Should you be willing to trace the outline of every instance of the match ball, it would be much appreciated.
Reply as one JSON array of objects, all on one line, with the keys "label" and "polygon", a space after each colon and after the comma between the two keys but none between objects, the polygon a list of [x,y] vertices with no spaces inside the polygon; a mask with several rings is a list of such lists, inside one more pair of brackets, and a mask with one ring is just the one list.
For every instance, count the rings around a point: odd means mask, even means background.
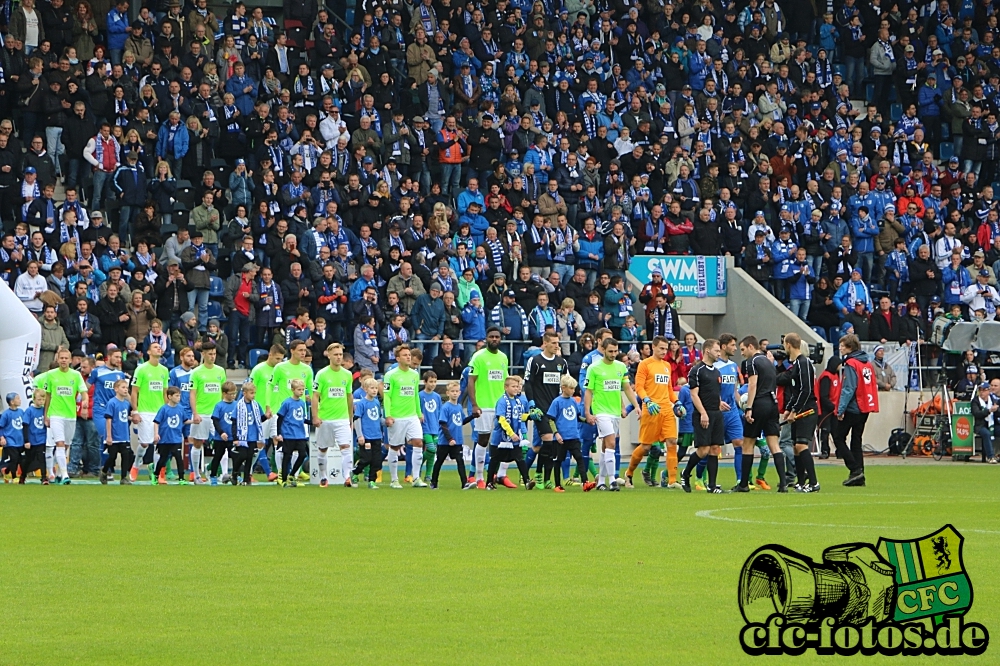
[{"label": "match ball", "polygon": [[739,408],[743,411],[747,410],[748,393],[744,393],[739,395]]}]

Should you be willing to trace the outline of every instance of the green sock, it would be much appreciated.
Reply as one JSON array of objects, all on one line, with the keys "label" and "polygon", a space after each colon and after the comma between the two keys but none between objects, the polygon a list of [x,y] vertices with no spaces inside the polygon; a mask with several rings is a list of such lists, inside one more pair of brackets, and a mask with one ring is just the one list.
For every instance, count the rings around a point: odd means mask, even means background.
[{"label": "green sock", "polygon": [[657,474],[659,465],[659,460],[654,456],[650,455],[647,462],[646,467],[646,471],[648,475],[651,480],[655,480],[657,478]]},{"label": "green sock", "polygon": [[589,465],[589,471],[590,475],[594,478],[598,478],[598,469],[596,463],[590,458]]},{"label": "green sock", "polygon": [[755,478],[764,479],[770,457],[770,453],[766,445],[762,447],[758,444],[758,446],[761,450],[761,454]]}]

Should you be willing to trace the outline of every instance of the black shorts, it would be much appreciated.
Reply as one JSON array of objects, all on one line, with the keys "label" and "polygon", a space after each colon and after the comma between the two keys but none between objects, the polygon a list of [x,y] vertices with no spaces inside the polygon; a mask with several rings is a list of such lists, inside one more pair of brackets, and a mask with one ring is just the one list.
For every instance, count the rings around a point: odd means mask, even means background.
[{"label": "black shorts", "polygon": [[558,442],[552,440],[550,441],[543,441],[541,446],[538,452],[538,456],[555,459],[558,453],[559,447]]},{"label": "black shorts", "polygon": [[[30,449],[26,448],[22,449],[22,457],[20,463],[23,478],[32,472],[36,470],[45,470],[46,466],[45,453],[46,446],[43,444],[33,444]],[[15,470],[8,470],[12,475]]]},{"label": "black shorts", "polygon": [[540,420],[536,422],[536,427],[540,435],[550,435],[556,433],[556,426],[554,421],[549,416],[543,416]]},{"label": "black shorts", "polygon": [[814,436],[818,421],[818,416],[814,414],[809,416],[797,419],[791,424],[791,429],[793,442],[797,444],[812,444],[814,440]]},{"label": "black shorts", "polygon": [[761,437],[774,436],[780,436],[779,414],[776,401],[769,397],[755,399],[751,407],[753,423],[748,422],[744,417],[744,439],[749,438],[755,440]]},{"label": "black shorts", "polygon": [[496,460],[502,463],[512,463],[524,458],[519,444],[515,444],[514,448],[501,448],[494,445],[490,445],[489,452],[491,460]]},{"label": "black shorts", "polygon": [[708,411],[709,424],[707,428],[701,427],[701,417],[696,412],[693,416],[695,441],[695,446],[699,448],[715,445],[721,446],[724,442],[725,437],[724,418],[722,411]]}]

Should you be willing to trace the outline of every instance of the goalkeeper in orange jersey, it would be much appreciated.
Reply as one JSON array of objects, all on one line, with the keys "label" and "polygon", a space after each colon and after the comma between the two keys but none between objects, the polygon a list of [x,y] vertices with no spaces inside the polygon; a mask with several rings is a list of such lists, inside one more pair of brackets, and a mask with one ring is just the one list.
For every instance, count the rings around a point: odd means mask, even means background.
[{"label": "goalkeeper in orange jersey", "polygon": [[[636,394],[643,407],[639,423],[639,444],[632,453],[626,475],[626,488],[634,488],[632,478],[636,468],[653,449],[676,447],[677,429],[677,421],[674,410],[674,404],[677,399],[668,363],[664,360],[668,349],[668,341],[663,336],[655,336],[652,341],[652,356],[643,360],[638,366],[635,381]],[[659,457],[661,451],[657,450],[653,453]]]}]

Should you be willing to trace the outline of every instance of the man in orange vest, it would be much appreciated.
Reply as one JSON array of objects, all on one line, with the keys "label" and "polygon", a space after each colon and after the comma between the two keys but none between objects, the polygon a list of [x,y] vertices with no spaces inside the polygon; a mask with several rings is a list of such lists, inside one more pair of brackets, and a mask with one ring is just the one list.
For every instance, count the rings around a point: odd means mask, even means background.
[{"label": "man in orange vest", "polygon": [[439,153],[439,161],[442,171],[441,183],[443,194],[448,197],[457,196],[460,187],[462,163],[467,159],[468,149],[464,130],[458,127],[454,116],[448,116],[443,127],[437,134]]},{"label": "man in orange vest", "polygon": [[[866,486],[865,479],[862,440],[864,429],[870,413],[875,413],[879,411],[877,387],[874,370],[865,352],[860,349],[860,343],[856,335],[850,334],[840,339],[839,347],[843,361],[841,372],[840,394],[837,403],[836,413],[838,421],[834,431],[834,439],[838,452],[842,454],[846,465],[850,471],[849,476],[842,484],[846,486],[859,487]],[[847,437],[849,433],[851,437],[850,449],[847,448]]]},{"label": "man in orange vest", "polygon": [[830,458],[830,445],[829,440],[836,422],[835,413],[840,391],[840,372],[841,360],[839,356],[835,355],[828,360],[826,368],[818,378],[815,392],[818,400],[819,430],[820,446],[821,450],[820,459],[826,459]]}]

